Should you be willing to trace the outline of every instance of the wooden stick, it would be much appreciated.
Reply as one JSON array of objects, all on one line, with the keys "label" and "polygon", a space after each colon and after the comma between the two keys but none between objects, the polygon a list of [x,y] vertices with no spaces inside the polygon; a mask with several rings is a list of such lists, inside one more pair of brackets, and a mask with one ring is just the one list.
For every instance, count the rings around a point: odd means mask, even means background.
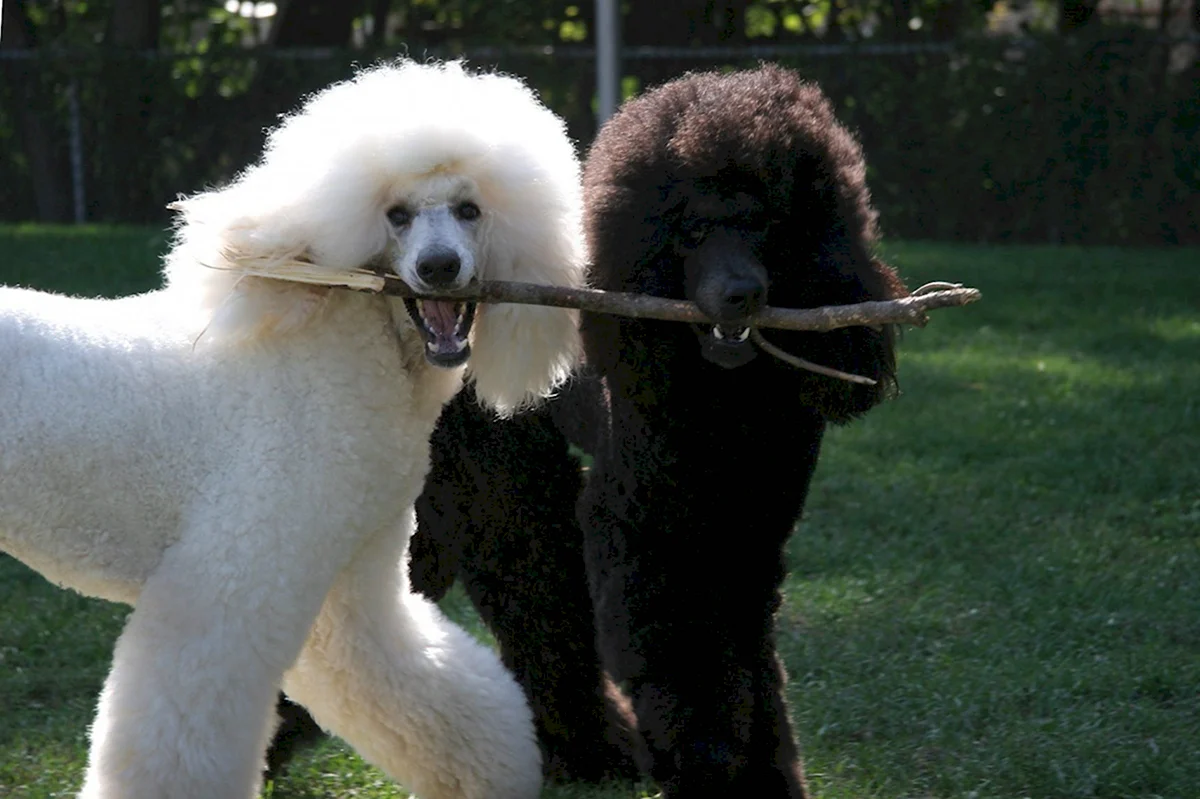
[{"label": "wooden stick", "polygon": [[849,373],[823,366],[791,354],[777,347],[766,340],[758,329],[751,329],[750,334],[751,340],[767,353],[795,367],[854,383],[871,386],[877,385],[877,380]]},{"label": "wooden stick", "polygon": [[[640,318],[706,324],[713,323],[693,302],[629,293],[556,287],[514,282],[485,281],[474,284],[469,291],[433,295],[416,293],[398,278],[383,276],[382,294],[489,303],[514,303],[561,307]],[[962,306],[977,301],[981,295],[978,290],[952,283],[953,288],[924,291],[919,289],[910,296],[899,299],[805,309],[764,308],[750,319],[750,327],[794,330],[827,331],[850,326],[876,326],[884,324],[910,324],[923,327],[928,321],[927,311],[941,308]]]},{"label": "wooden stick", "polygon": [[[418,293],[396,276],[358,269],[342,271],[326,269],[304,261],[262,263],[231,257],[232,269],[243,274],[319,285],[338,286],[396,296],[490,303],[511,303],[570,308],[593,312],[659,320],[711,324],[711,320],[692,302],[639,294],[559,287],[516,282],[480,281],[459,292]],[[765,307],[748,321],[751,327],[824,332],[850,326],[877,326],[885,324],[909,324],[922,327],[928,322],[927,311],[941,308],[962,306],[977,301],[981,295],[977,289],[963,287],[959,284],[936,282],[920,287],[909,296],[898,299],[804,309]]]}]

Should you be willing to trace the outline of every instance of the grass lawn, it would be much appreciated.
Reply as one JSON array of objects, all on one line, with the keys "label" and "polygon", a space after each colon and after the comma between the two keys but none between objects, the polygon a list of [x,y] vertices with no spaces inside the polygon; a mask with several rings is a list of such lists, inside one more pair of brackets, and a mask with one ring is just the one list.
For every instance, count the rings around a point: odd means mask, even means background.
[{"label": "grass lawn", "polygon": [[[939,311],[928,329],[908,331],[901,344],[901,396],[859,423],[830,434],[804,522],[788,548],[791,572],[778,625],[793,712],[816,795],[825,799],[873,797],[1166,797],[1200,796],[1200,251],[893,245],[887,251],[912,286],[933,279],[957,280],[983,289],[984,301],[966,309]],[[0,555],[0,797],[67,796],[82,779],[87,727],[113,642],[129,609],[57,590],[12,560]],[[163,237],[147,230],[0,228],[0,280],[82,293],[122,293],[152,287]],[[407,794],[334,742],[296,764],[267,794],[276,797],[403,797]],[[550,799],[613,799],[633,793],[572,787],[546,789]],[[450,615],[479,630],[460,594],[446,602]]]}]

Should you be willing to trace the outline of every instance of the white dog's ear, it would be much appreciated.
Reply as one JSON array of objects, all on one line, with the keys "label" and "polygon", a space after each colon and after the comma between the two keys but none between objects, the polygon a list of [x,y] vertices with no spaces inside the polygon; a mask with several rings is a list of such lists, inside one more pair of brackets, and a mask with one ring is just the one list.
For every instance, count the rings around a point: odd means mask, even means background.
[{"label": "white dog's ear", "polygon": [[302,229],[282,211],[238,214],[239,198],[232,189],[207,193],[171,204],[181,215],[176,244],[167,258],[166,273],[169,290],[189,295],[200,314],[196,342],[209,341],[236,342],[292,332],[305,325],[324,307],[330,288],[245,275],[244,266],[251,265],[260,273],[288,263],[311,259]]},{"label": "white dog's ear", "polygon": [[320,313],[330,295],[330,288],[254,277],[245,277],[235,283],[215,310],[197,340],[197,344],[207,340],[228,342],[247,341],[296,332]]},{"label": "white dog's ear", "polygon": [[[472,351],[467,366],[467,376],[474,381],[477,398],[506,415],[546,397],[571,374],[582,353],[577,310],[518,304],[481,304],[471,338]],[[567,148],[563,160],[567,163],[558,172],[561,182],[545,181],[540,192],[529,188],[516,194],[522,200],[518,207],[501,191],[492,191],[494,211],[489,222],[483,248],[485,255],[482,278],[580,289],[585,284],[584,269],[586,258],[580,220],[580,204],[572,151]]]},{"label": "white dog's ear", "polygon": [[479,306],[472,338],[472,353],[468,365],[468,375],[474,382],[477,396],[505,416],[546,397],[567,378],[578,361],[581,350],[577,312],[565,309],[512,304],[496,304]]}]

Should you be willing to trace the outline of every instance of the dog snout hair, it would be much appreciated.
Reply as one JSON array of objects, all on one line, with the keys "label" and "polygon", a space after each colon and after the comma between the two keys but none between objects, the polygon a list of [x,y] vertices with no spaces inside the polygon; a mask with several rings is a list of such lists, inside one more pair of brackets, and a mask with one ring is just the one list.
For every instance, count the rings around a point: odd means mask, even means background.
[{"label": "dog snout hair", "polygon": [[766,270],[759,261],[748,242],[734,232],[713,233],[688,259],[691,263],[686,265],[691,298],[714,323],[735,324],[744,323],[767,303],[768,279]]},{"label": "dog snout hair", "polygon": [[421,280],[431,287],[443,288],[454,285],[461,270],[462,262],[458,253],[449,247],[438,245],[434,245],[423,250],[419,253],[417,261],[417,273]]},{"label": "dog snout hair", "polygon": [[748,274],[733,274],[727,276],[719,291],[718,301],[728,314],[741,318],[753,315],[763,304],[763,299],[766,294],[766,286],[752,275]]},{"label": "dog snout hair", "polygon": [[466,286],[476,276],[476,232],[472,223],[458,219],[446,204],[418,209],[407,229],[399,233],[400,255],[395,270],[411,286],[418,289],[435,289],[458,288]]}]

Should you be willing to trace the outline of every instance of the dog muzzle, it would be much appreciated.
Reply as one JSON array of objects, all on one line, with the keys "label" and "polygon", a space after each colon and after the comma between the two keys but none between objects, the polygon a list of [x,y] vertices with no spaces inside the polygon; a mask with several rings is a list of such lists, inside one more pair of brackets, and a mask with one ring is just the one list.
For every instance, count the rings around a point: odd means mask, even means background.
[{"label": "dog muzzle", "polygon": [[424,353],[429,364],[443,368],[454,368],[466,362],[470,354],[470,346],[468,338],[475,315],[476,302],[405,298],[404,303],[411,318],[421,332],[425,344]]}]

